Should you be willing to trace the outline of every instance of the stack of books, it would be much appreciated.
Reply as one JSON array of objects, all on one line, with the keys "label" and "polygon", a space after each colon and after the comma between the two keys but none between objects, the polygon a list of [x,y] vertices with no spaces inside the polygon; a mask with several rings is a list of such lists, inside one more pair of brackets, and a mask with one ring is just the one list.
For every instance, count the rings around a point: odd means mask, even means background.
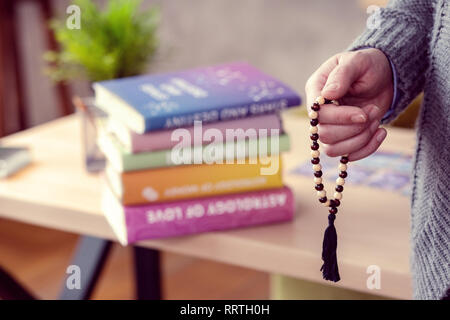
[{"label": "stack of books", "polygon": [[300,105],[300,97],[290,88],[276,79],[245,63],[231,63],[221,65],[171,73],[131,77],[94,83],[95,104],[108,114],[108,120],[99,127],[98,144],[108,160],[105,174],[107,182],[102,199],[102,209],[119,240],[124,245],[141,240],[181,235],[292,220],[294,203],[291,191],[283,185],[280,154],[289,149],[289,137],[284,133],[280,116],[280,110]]}]

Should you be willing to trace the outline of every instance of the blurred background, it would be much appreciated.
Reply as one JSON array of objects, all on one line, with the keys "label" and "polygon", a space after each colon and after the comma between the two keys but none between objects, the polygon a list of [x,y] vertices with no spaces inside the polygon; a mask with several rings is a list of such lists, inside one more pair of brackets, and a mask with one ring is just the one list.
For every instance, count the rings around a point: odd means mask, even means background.
[{"label": "blurred background", "polygon": [[[150,73],[170,71],[239,60],[246,61],[292,86],[304,97],[304,85],[310,74],[326,59],[339,51],[343,51],[364,28],[368,16],[366,9],[369,4],[383,5],[384,1],[342,0],[338,1],[324,0],[249,0],[231,1],[227,0],[155,1],[146,0],[142,4],[143,8],[158,4],[161,12],[161,20],[158,30],[159,45],[154,56],[145,71]],[[49,18],[57,16],[65,20],[67,7],[72,3],[67,0],[25,0],[1,1],[0,52],[0,137],[47,122],[73,112],[71,99],[75,94],[82,97],[92,95],[88,80],[72,80],[63,85],[56,85],[44,72],[46,65],[43,56],[47,50],[56,48],[47,27]],[[15,273],[21,281],[43,298],[55,298],[58,294],[63,276],[77,239],[77,235],[41,228],[0,219],[0,264]],[[269,298],[269,275],[259,272],[213,262],[163,253],[163,288],[165,297],[169,299],[264,299]],[[94,294],[94,298],[130,299],[134,298],[130,249],[116,246]],[[98,0],[100,5],[106,2]]]},{"label": "blurred background", "polygon": [[[244,0],[237,3],[224,0],[202,0],[182,1],[172,0],[156,1],[144,0],[142,6],[143,8],[156,4],[161,8],[161,20],[158,33],[160,43],[154,58],[148,67],[148,72],[163,72],[238,60],[244,60],[286,82],[303,94],[305,82],[310,74],[329,56],[345,49],[365,26],[367,15],[365,1],[351,0],[332,1],[328,0],[282,0],[278,1]],[[25,119],[23,125],[29,127],[54,119],[67,112],[60,99],[60,93],[43,71],[46,65],[42,55],[49,49],[49,35],[46,29],[46,15],[57,16],[63,19],[68,16],[66,9],[71,4],[69,0],[47,1],[17,0],[8,2],[13,15],[3,9],[2,23],[12,22],[15,30],[2,29],[9,34],[11,30],[16,34],[17,52],[13,53],[16,59],[21,83],[20,99],[24,107],[21,116],[13,98],[15,70],[2,70],[3,79],[11,83],[12,90],[8,92],[10,103],[5,103],[6,110],[2,110],[4,131],[3,135],[17,131],[20,127],[20,116]],[[76,94],[82,96],[91,95],[87,81],[70,81],[68,88],[69,96]],[[12,54],[10,43],[5,43],[8,55]],[[98,0],[99,5],[107,2]],[[42,2],[46,3],[43,10]]]}]

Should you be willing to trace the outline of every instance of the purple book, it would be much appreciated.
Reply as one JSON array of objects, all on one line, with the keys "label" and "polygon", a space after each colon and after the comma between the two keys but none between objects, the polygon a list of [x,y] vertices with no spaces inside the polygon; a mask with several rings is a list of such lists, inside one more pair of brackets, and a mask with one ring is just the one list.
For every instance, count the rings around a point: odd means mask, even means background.
[{"label": "purple book", "polygon": [[246,63],[240,62],[230,63],[175,72],[137,76],[98,82],[93,85],[96,98],[96,105],[137,133],[192,126],[196,120],[206,123],[231,120],[272,113],[302,104],[300,96],[286,84]]},{"label": "purple book", "polygon": [[292,220],[294,212],[294,198],[291,190],[286,187],[276,189],[204,198],[158,204],[135,206],[122,206],[108,188],[104,189],[102,200],[102,209],[107,219],[122,245],[126,245],[143,240],[184,235],[219,230],[231,229],[256,225]]},{"label": "purple book", "polygon": [[[110,118],[108,122],[108,131],[113,133],[120,142],[126,152],[135,153],[163,150],[169,149],[178,144],[178,140],[172,138],[172,130],[165,130],[153,131],[143,134],[139,134],[129,129],[120,121],[114,118]],[[282,131],[282,123],[279,114],[270,114],[268,115],[257,116],[234,120],[211,123],[202,125],[203,132],[212,129],[219,130],[225,138],[227,129],[241,129],[245,132],[256,132],[256,138],[262,129],[266,129],[269,136],[273,130],[279,130],[280,134]],[[184,128],[194,137],[194,126]]]}]

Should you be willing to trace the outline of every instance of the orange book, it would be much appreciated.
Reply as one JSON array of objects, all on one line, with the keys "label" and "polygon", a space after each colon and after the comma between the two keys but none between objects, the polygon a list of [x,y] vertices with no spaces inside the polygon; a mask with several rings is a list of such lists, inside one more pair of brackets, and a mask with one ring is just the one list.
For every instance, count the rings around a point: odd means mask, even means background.
[{"label": "orange book", "polygon": [[271,189],[283,186],[281,172],[281,159],[277,155],[258,161],[254,164],[247,163],[243,164],[214,164],[190,165],[119,173],[109,166],[106,170],[106,177],[111,188],[115,194],[121,201],[123,205],[134,205],[208,196],[243,192],[255,190]]}]

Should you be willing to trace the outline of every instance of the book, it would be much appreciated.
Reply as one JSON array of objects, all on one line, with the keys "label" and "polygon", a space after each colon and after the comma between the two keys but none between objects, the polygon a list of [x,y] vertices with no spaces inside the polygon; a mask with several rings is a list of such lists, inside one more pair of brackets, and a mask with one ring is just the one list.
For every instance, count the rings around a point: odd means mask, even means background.
[{"label": "book", "polygon": [[[171,139],[173,130],[162,130],[139,134],[131,130],[120,120],[110,117],[107,124],[107,131],[115,135],[122,146],[124,151],[130,153],[136,153],[153,151],[169,149],[178,143]],[[258,135],[261,129],[266,129],[269,134],[271,130],[278,130],[281,134],[282,130],[282,123],[279,114],[268,114],[270,115],[255,116],[241,119],[204,124],[202,127],[204,132],[213,129],[219,130],[225,137],[227,129],[240,129],[244,131],[254,130]],[[186,128],[193,137],[194,134],[194,126]]]},{"label": "book", "polygon": [[207,163],[209,164],[226,162],[227,159],[234,160],[249,158],[257,158],[263,151],[265,156],[276,155],[289,150],[290,145],[288,136],[284,134],[280,136],[276,135],[267,137],[241,140],[233,140],[232,142],[216,143],[211,143],[207,145],[189,146],[183,147],[179,149],[171,149],[138,153],[134,154],[127,152],[114,135],[105,133],[100,131],[98,142],[99,147],[113,168],[117,171],[124,172],[165,167],[170,166]]},{"label": "book", "polygon": [[178,236],[213,231],[238,228],[292,220],[294,213],[294,201],[292,191],[286,187],[261,191],[211,197],[137,206],[122,206],[110,190],[105,186],[102,197],[102,210],[119,241],[124,246],[138,241],[159,238]]},{"label": "book", "polygon": [[25,147],[5,147],[1,146],[0,149],[0,179],[8,177],[16,173],[31,163],[31,153],[29,149]]},{"label": "book", "polygon": [[204,123],[230,120],[252,116],[273,113],[291,107],[300,105],[301,101],[299,95],[286,85],[280,81],[243,62],[231,63],[176,72],[162,74],[144,75],[98,82],[93,84],[96,104],[111,116],[121,121],[132,130],[138,133],[158,130],[192,126],[196,119]]},{"label": "book", "polygon": [[133,205],[182,199],[200,197],[265,189],[282,187],[281,160],[279,156],[272,156],[256,160],[255,163],[248,162],[241,164],[219,164],[185,165],[174,167],[125,172],[118,172],[108,165],[105,171],[106,178],[114,193],[123,205]]}]

